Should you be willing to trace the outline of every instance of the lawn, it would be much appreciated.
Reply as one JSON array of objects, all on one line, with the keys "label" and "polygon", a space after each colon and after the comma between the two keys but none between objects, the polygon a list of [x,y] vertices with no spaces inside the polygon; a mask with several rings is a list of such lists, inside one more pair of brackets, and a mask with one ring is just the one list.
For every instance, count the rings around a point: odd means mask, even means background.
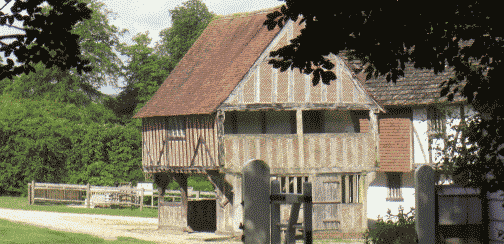
[{"label": "lawn", "polygon": [[[38,202],[36,205],[29,205],[27,197],[16,197],[0,196],[0,208],[4,208],[37,211],[44,211],[68,213],[74,213],[97,214],[120,216],[145,217],[156,218],[158,217],[157,208],[148,208],[144,207],[142,212],[137,208],[124,208],[120,209],[100,208],[75,208],[66,206],[66,204]],[[59,241],[61,239],[50,239],[51,241],[46,242],[36,238],[32,239],[40,242],[32,242],[31,239],[15,240],[13,238],[13,243],[104,243],[139,243],[139,240],[132,240],[124,237],[115,241],[106,241],[100,238],[82,234],[77,234],[55,231],[44,228],[41,233],[47,236],[47,240],[53,236],[60,236],[63,238],[75,238],[71,236],[75,235],[79,238],[90,238],[89,241],[82,242],[81,239],[75,239],[78,241],[72,242],[65,241],[73,239],[63,239]],[[335,238],[334,239],[314,240],[315,243],[338,242],[354,242],[354,241]],[[5,229],[6,223],[12,223],[0,219],[0,239],[5,240],[3,235],[6,235]],[[38,227],[26,226],[26,228],[40,229]],[[153,243],[151,242],[145,242],[141,241],[141,243]],[[25,238],[28,238],[33,235],[29,235]],[[20,232],[23,233],[32,233],[30,232]],[[8,236],[13,236],[9,234]]]},{"label": "lawn", "polygon": [[29,225],[0,219],[0,239],[2,243],[55,243],[75,244],[92,243],[120,244],[135,243],[155,243],[153,242],[145,241],[127,237],[118,237],[115,241],[106,240],[91,235],[52,230],[47,228],[40,228]]},{"label": "lawn", "polygon": [[65,204],[56,203],[38,202],[34,205],[29,205],[27,197],[18,197],[0,196],[0,208],[18,209],[22,210],[59,212],[70,213],[100,214],[106,215],[123,216],[141,217],[158,218],[158,212],[157,208],[150,208],[144,207],[142,212],[137,207],[129,208],[112,209],[108,208],[79,208],[69,207]]}]

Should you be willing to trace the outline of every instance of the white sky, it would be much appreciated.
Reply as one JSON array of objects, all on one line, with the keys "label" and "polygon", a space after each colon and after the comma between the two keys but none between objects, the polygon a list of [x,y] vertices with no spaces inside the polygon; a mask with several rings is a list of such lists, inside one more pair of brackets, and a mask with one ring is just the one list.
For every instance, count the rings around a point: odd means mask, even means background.
[{"label": "white sky", "polygon": [[[125,35],[121,40],[122,42],[131,43],[131,38],[138,33],[142,32],[149,31],[149,37],[153,39],[151,45],[160,40],[159,33],[161,30],[171,26],[171,16],[168,12],[188,0],[132,0],[128,1],[118,0],[101,0],[106,6],[106,8],[117,14],[115,19],[110,19],[110,23],[121,29],[128,29],[129,33]],[[286,3],[278,0],[202,0],[210,11],[219,15],[225,15],[242,12],[248,12],[277,6]],[[115,94],[120,91],[108,86],[100,89],[103,93],[110,94]]]}]

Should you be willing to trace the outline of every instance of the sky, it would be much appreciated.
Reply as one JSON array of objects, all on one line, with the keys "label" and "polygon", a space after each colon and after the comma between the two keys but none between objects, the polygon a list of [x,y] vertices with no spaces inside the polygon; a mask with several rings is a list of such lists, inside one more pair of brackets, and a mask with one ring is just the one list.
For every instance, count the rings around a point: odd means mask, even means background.
[{"label": "sky", "polygon": [[[120,39],[122,41],[131,44],[131,38],[138,33],[149,31],[149,36],[152,40],[151,45],[160,40],[159,35],[160,31],[171,26],[171,16],[168,12],[188,0],[132,0],[127,1],[121,0],[101,0],[106,6],[104,7],[116,13],[115,18],[109,18],[110,24],[114,25],[121,29],[127,29],[130,31]],[[277,6],[285,3],[284,1],[272,0],[202,0],[209,10],[218,15],[226,15],[236,13],[253,11]],[[116,94],[121,90],[115,89],[111,86],[101,87],[100,91],[107,94]]]}]

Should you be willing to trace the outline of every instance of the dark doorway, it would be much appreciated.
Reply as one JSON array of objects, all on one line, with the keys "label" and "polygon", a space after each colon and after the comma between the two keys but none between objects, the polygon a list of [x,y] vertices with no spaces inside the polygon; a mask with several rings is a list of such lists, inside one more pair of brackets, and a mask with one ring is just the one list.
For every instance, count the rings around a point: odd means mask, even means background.
[{"label": "dark doorway", "polygon": [[216,200],[202,200],[198,201],[188,201],[188,223],[191,228],[195,231],[210,232],[215,232],[217,228],[216,227]]}]

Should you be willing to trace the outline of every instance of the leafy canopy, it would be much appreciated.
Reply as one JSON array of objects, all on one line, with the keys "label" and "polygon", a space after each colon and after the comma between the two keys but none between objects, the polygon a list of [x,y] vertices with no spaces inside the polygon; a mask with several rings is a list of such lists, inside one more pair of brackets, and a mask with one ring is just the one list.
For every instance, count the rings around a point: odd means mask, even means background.
[{"label": "leafy canopy", "polygon": [[[24,1],[22,0],[16,0],[10,10],[10,14],[1,12],[11,0],[5,0],[5,4],[0,9],[0,27],[7,27],[11,30],[15,30],[17,34],[0,35],[0,51],[7,57],[6,64],[1,59],[0,68],[0,80],[7,78],[11,78],[16,75],[23,73],[27,74],[31,71],[35,71],[32,65],[42,61],[49,68],[56,66],[64,70],[74,67],[80,75],[84,71],[90,71],[89,62],[81,55],[78,35],[70,32],[79,21],[91,18],[91,9],[84,3],[74,0],[70,1],[50,0],[45,1],[39,0]],[[13,53],[20,65],[15,66],[14,60],[10,57]],[[43,13],[43,9],[42,4],[47,3],[46,13]]]},{"label": "leafy canopy", "polygon": [[[455,95],[462,95],[479,113],[470,121],[463,135],[467,142],[478,150],[470,150],[473,155],[456,161],[457,172],[467,172],[467,183],[473,186],[504,187],[504,139],[502,135],[504,110],[504,97],[500,95],[501,81],[504,77],[504,70],[502,66],[504,59],[504,50],[502,40],[504,33],[503,21],[504,17],[499,9],[490,1],[460,1],[440,4],[435,1],[424,1],[420,3],[412,1],[350,1],[333,6],[334,1],[322,1],[315,4],[309,1],[287,0],[280,10],[268,15],[264,23],[270,30],[277,26],[281,28],[290,20],[297,21],[299,17],[306,25],[291,43],[270,53],[272,66],[284,70],[291,68],[307,74],[314,74],[313,85],[317,85],[321,81],[326,84],[337,78],[330,69],[335,65],[325,57],[331,53],[337,54],[344,50],[349,60],[359,60],[363,66],[353,71],[366,73],[368,78],[385,75],[387,80],[396,82],[398,78],[404,75],[406,63],[413,62],[415,68],[433,69],[435,73],[443,72],[447,67],[453,68],[456,75],[442,84],[443,89],[440,95],[452,100]],[[466,150],[462,155],[468,155]]]}]

